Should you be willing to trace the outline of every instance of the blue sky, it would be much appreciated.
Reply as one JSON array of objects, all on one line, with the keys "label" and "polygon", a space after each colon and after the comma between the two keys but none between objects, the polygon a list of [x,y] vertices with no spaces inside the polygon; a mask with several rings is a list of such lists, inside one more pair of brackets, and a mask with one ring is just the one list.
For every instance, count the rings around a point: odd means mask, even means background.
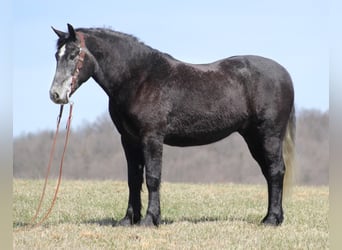
[{"label": "blue sky", "polygon": [[[295,101],[297,109],[312,108],[324,111],[329,108],[329,34],[328,5],[326,1],[273,1],[269,0],[249,1],[220,1],[216,0],[206,1],[195,0],[181,1],[134,1],[130,0],[122,1],[49,1],[38,0],[24,1],[16,0],[12,2],[13,16],[12,80],[13,84],[13,132],[14,136],[46,129],[54,130],[59,107],[50,101],[48,92],[53,78],[56,64],[54,58],[56,37],[50,26],[66,31],[66,23],[70,23],[76,27],[105,27],[135,35],[143,42],[161,51],[166,52],[183,61],[194,63],[206,63],[230,56],[242,54],[253,54],[272,58],[287,68],[293,79],[295,90]],[[93,80],[88,80],[73,96],[74,105],[73,127],[76,128],[87,122],[91,122],[107,111],[108,99],[104,92]]]}]

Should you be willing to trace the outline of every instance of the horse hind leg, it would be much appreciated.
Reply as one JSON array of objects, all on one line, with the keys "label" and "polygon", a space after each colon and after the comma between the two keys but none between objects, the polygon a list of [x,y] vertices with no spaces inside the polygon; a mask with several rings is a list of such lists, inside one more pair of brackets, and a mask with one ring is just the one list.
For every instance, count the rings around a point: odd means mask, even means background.
[{"label": "horse hind leg", "polygon": [[283,183],[285,172],[285,167],[282,154],[282,138],[279,136],[265,136],[255,131],[252,133],[244,134],[243,136],[248,145],[250,151],[253,157],[258,163],[261,168],[263,174],[266,179],[268,188],[268,209],[267,214],[262,221],[262,223],[270,225],[280,225],[283,221],[283,210],[282,205],[283,187]]}]

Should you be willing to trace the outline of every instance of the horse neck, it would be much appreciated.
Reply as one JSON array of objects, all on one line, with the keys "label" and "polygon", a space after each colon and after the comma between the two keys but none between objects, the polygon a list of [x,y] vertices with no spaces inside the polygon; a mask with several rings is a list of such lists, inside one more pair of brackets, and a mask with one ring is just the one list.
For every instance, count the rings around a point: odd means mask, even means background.
[{"label": "horse neck", "polygon": [[144,68],[148,67],[150,58],[155,51],[147,46],[136,41],[124,41],[121,37],[118,41],[118,43],[95,36],[89,36],[86,41],[87,48],[92,55],[95,61],[95,64],[93,77],[97,83],[101,86],[108,95],[112,96],[116,94],[123,84],[134,84],[133,78],[139,78],[138,72],[146,72]]}]

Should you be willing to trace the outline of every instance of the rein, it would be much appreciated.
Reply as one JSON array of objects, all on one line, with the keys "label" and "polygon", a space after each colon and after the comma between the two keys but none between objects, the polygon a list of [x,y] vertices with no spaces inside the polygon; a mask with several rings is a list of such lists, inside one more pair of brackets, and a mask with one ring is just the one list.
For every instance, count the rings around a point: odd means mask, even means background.
[{"label": "rein", "polygon": [[[36,221],[40,211],[45,194],[46,188],[54,154],[57,137],[59,132],[60,122],[62,117],[63,111],[63,105],[60,106],[60,110],[59,114],[57,118],[57,124],[56,131],[54,136],[48,165],[43,189],[36,212],[30,221],[28,226],[24,228],[34,228],[39,226],[46,221],[52,210],[55,204],[61,181],[63,166],[67,145],[70,133],[71,121],[72,117],[73,103],[70,103],[69,115],[66,126],[67,131],[66,133],[64,145],[59,167],[59,175],[53,199],[51,202],[50,206],[47,211],[44,215],[40,220]],[[14,232],[22,231],[20,229]]]}]

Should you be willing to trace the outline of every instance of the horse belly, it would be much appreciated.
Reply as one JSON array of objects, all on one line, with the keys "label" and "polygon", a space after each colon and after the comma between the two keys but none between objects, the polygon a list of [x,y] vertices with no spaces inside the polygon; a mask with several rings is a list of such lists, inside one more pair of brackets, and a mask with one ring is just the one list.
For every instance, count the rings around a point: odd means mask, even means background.
[{"label": "horse belly", "polygon": [[197,146],[209,144],[220,140],[228,136],[232,133],[238,130],[240,123],[236,122],[232,123],[224,122],[224,121],[208,119],[202,122],[194,122],[186,124],[186,123],[177,124],[177,126],[169,126],[168,132],[164,138],[164,143],[171,146],[178,146],[182,147],[189,146]]},{"label": "horse belly", "polygon": [[170,146],[186,147],[189,146],[199,146],[208,144],[216,142],[230,135],[233,131],[225,131],[223,132],[218,133],[207,135],[209,134],[204,134],[198,133],[200,134],[184,135],[167,135],[164,140],[164,143]]},{"label": "horse belly", "polygon": [[[247,120],[248,112],[245,99],[241,93],[231,96],[221,91],[221,93],[212,98],[198,97],[194,100],[192,98],[192,103],[183,101],[179,108],[172,111],[167,120],[167,127],[165,135],[164,143],[173,146],[195,146],[209,144],[220,140],[228,136],[232,133],[239,130]],[[191,100],[191,98],[187,98],[187,100]],[[209,93],[208,91],[204,92]]]}]

